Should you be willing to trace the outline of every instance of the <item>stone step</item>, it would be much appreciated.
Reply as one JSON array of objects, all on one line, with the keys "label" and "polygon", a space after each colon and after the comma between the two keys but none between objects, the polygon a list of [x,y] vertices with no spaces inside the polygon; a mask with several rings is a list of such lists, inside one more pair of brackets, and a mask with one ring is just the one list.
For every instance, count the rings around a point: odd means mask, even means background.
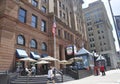
[{"label": "stone step", "polygon": [[[16,79],[12,80],[10,84],[46,84],[47,80],[47,76],[46,75],[43,75],[39,76],[28,76],[30,77],[26,76],[18,76]],[[63,75],[63,79],[64,83],[66,81],[76,80],[75,79],[67,75]],[[62,78],[61,75],[57,75],[55,81],[57,82],[55,83],[59,83],[62,82]]]},{"label": "stone step", "polygon": [[[10,84],[46,84],[47,80],[47,76],[29,76],[31,77],[25,76],[20,76],[18,77],[17,78],[17,79],[12,80]],[[56,77],[55,81],[58,82],[62,82],[60,81],[59,81]],[[58,75],[57,77],[59,77]]]}]

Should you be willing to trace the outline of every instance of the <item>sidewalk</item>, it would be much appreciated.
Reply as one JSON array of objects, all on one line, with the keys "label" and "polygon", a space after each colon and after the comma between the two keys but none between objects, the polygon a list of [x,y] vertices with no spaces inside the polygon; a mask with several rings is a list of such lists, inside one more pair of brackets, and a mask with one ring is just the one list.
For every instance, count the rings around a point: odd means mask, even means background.
[{"label": "sidewalk", "polygon": [[120,84],[120,69],[118,69],[114,70],[106,71],[106,76],[98,75],[100,76],[95,76],[93,75],[82,79],[71,81],[66,82],[62,83],[55,83],[58,84]]}]

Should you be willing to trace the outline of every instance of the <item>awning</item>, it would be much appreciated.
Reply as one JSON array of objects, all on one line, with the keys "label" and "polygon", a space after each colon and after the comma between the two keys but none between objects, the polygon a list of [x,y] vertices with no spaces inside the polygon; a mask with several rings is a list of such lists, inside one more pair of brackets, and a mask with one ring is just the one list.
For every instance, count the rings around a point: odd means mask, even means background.
[{"label": "awning", "polygon": [[28,57],[28,55],[25,50],[20,49],[16,49],[16,54],[17,58],[23,58]]},{"label": "awning", "polygon": [[36,52],[30,52],[30,57],[37,60],[38,59],[40,59],[40,55]]}]

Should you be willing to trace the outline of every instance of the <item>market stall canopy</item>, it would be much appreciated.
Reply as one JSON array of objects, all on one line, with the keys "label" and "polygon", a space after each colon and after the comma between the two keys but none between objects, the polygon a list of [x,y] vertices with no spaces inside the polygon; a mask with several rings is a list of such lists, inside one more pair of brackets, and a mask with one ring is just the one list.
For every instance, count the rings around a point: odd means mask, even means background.
[{"label": "market stall canopy", "polygon": [[24,58],[28,57],[28,55],[25,50],[20,49],[16,49],[16,52],[17,56],[16,54],[17,58]]},{"label": "market stall canopy", "polygon": [[106,59],[101,55],[99,55],[99,57],[95,60],[98,61],[103,61],[101,60],[106,61]]},{"label": "market stall canopy", "polygon": [[83,48],[78,51],[75,55],[80,55],[87,54],[92,55],[92,53],[91,53],[83,47]]},{"label": "market stall canopy", "polygon": [[36,52],[30,52],[30,55],[32,58],[38,60],[36,59],[40,59],[40,55]]},{"label": "market stall canopy", "polygon": [[39,61],[34,64],[49,64],[50,62],[43,60]]}]

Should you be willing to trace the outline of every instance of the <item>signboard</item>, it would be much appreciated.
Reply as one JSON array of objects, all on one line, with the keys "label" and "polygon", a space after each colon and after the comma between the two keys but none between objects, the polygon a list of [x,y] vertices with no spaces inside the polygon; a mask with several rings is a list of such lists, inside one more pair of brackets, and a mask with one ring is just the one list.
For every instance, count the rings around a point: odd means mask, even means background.
[{"label": "signboard", "polygon": [[70,45],[72,46],[68,46],[66,49],[67,55],[73,55],[73,49],[74,51],[74,55],[77,51],[77,49],[75,45]]},{"label": "signboard", "polygon": [[66,58],[66,60],[70,60],[69,59],[74,57],[77,51],[77,49],[75,45],[69,45],[71,46],[67,46],[65,50],[66,54],[65,52]]},{"label": "signboard", "polygon": [[72,55],[73,53],[73,47],[72,46],[68,46],[66,49],[67,55]]}]

